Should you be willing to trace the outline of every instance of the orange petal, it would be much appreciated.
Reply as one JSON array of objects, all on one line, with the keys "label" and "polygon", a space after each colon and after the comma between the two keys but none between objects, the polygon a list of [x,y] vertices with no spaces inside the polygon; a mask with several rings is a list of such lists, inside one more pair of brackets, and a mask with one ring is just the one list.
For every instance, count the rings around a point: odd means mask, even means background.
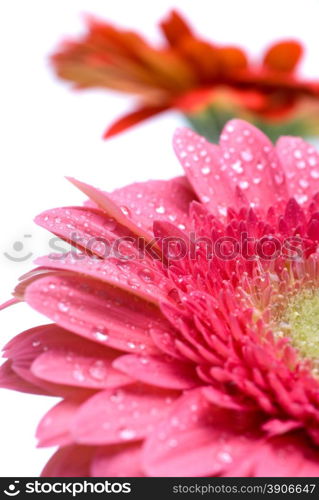
[{"label": "orange petal", "polygon": [[298,42],[293,40],[287,40],[275,44],[271,46],[265,54],[263,63],[266,68],[271,70],[285,72],[289,72],[293,71],[300,60],[303,53],[303,49],[302,45]]},{"label": "orange petal", "polygon": [[175,10],[172,10],[166,19],[165,19],[160,23],[160,27],[165,37],[170,45],[174,47],[174,46],[178,45],[179,41],[183,38],[192,35],[192,30],[183,18],[180,13]]},{"label": "orange petal", "polygon": [[222,68],[227,71],[232,70],[244,69],[247,67],[248,63],[246,55],[243,50],[236,47],[222,47],[218,49],[220,57]]},{"label": "orange petal", "polygon": [[125,115],[114,122],[105,132],[103,136],[104,140],[114,136],[143,121],[147,119],[168,109],[169,109],[169,106],[152,106],[148,107],[143,107]]}]

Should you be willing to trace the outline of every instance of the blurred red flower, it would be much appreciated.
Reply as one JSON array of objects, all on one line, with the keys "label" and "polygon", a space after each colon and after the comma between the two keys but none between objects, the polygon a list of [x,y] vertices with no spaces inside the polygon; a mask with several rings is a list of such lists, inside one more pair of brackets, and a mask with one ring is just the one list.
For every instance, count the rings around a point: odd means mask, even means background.
[{"label": "blurred red flower", "polygon": [[51,60],[59,77],[74,83],[77,88],[105,88],[120,91],[138,96],[138,103],[136,109],[117,120],[105,131],[105,138],[110,137],[152,116],[172,108],[177,109],[186,115],[196,130],[211,138],[217,138],[225,122],[234,116],[239,116],[255,123],[274,138],[284,133],[304,135],[319,131],[317,113],[319,93],[319,81],[306,81],[297,76],[295,71],[304,50],[298,41],[286,40],[273,44],[258,61],[249,61],[246,52],[235,46],[221,46],[207,41],[196,34],[178,12],[173,11],[159,24],[166,43],[156,49],[135,32],[119,29],[110,24],[90,18],[87,32],[76,41],[64,41]]}]

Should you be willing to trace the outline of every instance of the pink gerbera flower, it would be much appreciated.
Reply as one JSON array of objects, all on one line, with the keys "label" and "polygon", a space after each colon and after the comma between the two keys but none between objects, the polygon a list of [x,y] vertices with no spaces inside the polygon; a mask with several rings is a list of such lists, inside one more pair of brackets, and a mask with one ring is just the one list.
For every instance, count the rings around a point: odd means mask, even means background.
[{"label": "pink gerbera flower", "polygon": [[298,138],[282,137],[275,146],[258,130],[245,122],[234,120],[226,125],[217,147],[185,128],[176,133],[174,145],[187,176],[167,181],[153,181],[131,185],[108,194],[77,181],[71,181],[91,198],[84,207],[69,207],[50,210],[37,217],[36,222],[78,248],[67,255],[53,255],[37,259],[37,269],[24,276],[15,293],[16,300],[23,300],[55,322],[22,332],[5,347],[5,354],[8,359],[1,369],[1,386],[17,390],[62,397],[62,401],[41,420],[37,433],[40,446],[58,445],[59,449],[44,469],[44,476],[299,476],[317,476],[319,472],[319,383],[318,379],[319,263],[317,249],[319,226],[319,156],[313,147]]}]

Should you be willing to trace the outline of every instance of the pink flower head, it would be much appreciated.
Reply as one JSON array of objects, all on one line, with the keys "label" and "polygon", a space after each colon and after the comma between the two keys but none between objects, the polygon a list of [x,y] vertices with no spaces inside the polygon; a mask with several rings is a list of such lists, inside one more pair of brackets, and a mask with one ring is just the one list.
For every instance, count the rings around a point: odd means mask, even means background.
[{"label": "pink flower head", "polygon": [[41,420],[37,433],[40,445],[60,447],[42,472],[46,476],[316,476],[319,472],[319,383],[318,378],[319,262],[317,250],[319,230],[319,155],[312,146],[295,137],[282,137],[275,146],[257,129],[245,122],[234,120],[225,125],[218,147],[185,128],[176,132],[174,147],[187,176],[170,180],[133,184],[108,194],[78,181],[71,181],[91,199],[82,207],[66,207],[47,211],[37,217],[36,222],[78,248],[65,255],[52,255],[38,259],[36,269],[25,276],[15,290],[16,300],[23,300],[54,322],[21,333],[5,347],[6,363],[1,367],[0,380],[2,387],[38,394],[59,396],[63,399]]}]

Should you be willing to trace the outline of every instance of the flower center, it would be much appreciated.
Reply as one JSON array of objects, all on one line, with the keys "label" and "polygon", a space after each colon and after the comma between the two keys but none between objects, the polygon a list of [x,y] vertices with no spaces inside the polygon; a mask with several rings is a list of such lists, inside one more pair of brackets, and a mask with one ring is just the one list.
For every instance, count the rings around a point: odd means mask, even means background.
[{"label": "flower center", "polygon": [[297,348],[301,355],[316,362],[314,368],[319,368],[319,290],[309,288],[303,290],[296,294],[289,300],[281,319],[278,326],[283,333],[291,338],[292,345]]}]

